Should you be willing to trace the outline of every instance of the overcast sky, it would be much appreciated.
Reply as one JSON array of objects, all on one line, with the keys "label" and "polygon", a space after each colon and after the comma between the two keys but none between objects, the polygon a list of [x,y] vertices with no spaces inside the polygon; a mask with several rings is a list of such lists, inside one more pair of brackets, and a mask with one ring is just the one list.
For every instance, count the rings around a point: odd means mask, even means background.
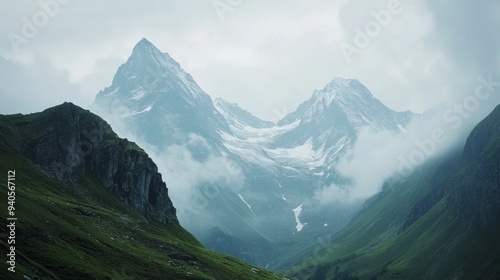
[{"label": "overcast sky", "polygon": [[[144,37],[177,60],[212,98],[220,97],[239,104],[257,116],[267,119],[275,119],[291,111],[335,77],[356,78],[368,87],[376,97],[393,109],[421,112],[440,102],[455,96],[463,95],[476,80],[478,75],[497,74],[500,61],[500,3],[494,0],[472,1],[409,1],[381,0],[372,1],[350,0],[311,1],[299,0],[190,0],[110,1],[32,0],[4,1],[0,1],[0,113],[34,112],[69,100],[85,108],[92,102],[98,91],[109,85],[119,65],[125,62],[135,44]],[[368,35],[368,40],[360,40],[359,30]]]}]

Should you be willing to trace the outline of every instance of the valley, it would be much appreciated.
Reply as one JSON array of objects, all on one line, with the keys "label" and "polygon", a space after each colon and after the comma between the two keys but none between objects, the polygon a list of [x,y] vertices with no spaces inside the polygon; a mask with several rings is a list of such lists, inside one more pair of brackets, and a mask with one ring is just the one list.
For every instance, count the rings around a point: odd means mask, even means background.
[{"label": "valley", "polygon": [[[236,104],[220,98],[212,99],[170,55],[162,52],[146,39],[142,39],[134,48],[128,60],[118,68],[111,85],[100,91],[89,111],[68,102],[33,114],[0,115],[1,154],[9,160],[1,163],[2,170],[15,170],[15,212],[20,221],[2,228],[1,235],[15,236],[16,248],[2,239],[0,246],[9,251],[13,259],[10,268],[27,279],[330,279],[497,279],[500,274],[500,243],[496,238],[500,232],[499,164],[500,160],[500,106],[478,124],[471,121],[448,131],[438,128],[450,121],[431,109],[423,114],[394,111],[383,104],[357,79],[333,78],[322,90],[317,90],[294,111],[274,122],[261,120]],[[1,279],[18,279],[7,273]]]}]

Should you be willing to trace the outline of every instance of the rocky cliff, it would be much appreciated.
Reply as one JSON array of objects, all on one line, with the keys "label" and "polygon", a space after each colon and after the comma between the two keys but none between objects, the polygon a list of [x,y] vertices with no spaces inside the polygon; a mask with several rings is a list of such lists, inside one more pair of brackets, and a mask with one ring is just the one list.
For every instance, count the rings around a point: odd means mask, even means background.
[{"label": "rocky cliff", "polygon": [[131,208],[145,217],[162,223],[177,222],[176,211],[168,195],[168,190],[156,165],[143,150],[134,143],[121,139],[113,132],[108,124],[97,116],[70,103],[65,103],[38,113],[24,116],[20,115],[13,116],[6,121],[11,122],[10,129],[1,131],[2,137],[21,153],[26,155],[49,176],[57,178],[68,183],[75,188],[85,188],[81,180],[84,176],[97,181],[110,190]]},{"label": "rocky cliff", "polygon": [[461,176],[457,183],[464,186],[453,198],[454,206],[463,223],[469,227],[480,225],[487,228],[500,226],[500,106],[498,106],[487,118],[477,125],[468,138],[463,153],[463,161],[469,167],[465,170],[469,176]]}]

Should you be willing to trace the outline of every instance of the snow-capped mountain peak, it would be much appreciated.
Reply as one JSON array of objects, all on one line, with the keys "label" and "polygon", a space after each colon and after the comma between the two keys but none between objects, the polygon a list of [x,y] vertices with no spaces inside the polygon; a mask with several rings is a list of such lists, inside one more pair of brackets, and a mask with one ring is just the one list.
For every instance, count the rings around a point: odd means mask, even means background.
[{"label": "snow-capped mountain peak", "polygon": [[143,38],[136,44],[133,50],[132,54],[128,60],[134,64],[155,64],[158,66],[162,66],[173,71],[184,72],[181,67],[179,63],[172,58],[168,53],[161,52],[158,48],[145,38]]},{"label": "snow-capped mountain peak", "polygon": [[286,132],[275,139],[271,147],[276,148],[285,147],[292,150],[298,147],[311,147],[310,150],[319,155],[315,157],[321,164],[317,166],[316,172],[321,173],[321,168],[331,169],[337,161],[356,141],[359,130],[366,126],[372,126],[397,132],[408,124],[412,116],[412,112],[399,113],[388,108],[372,95],[370,91],[356,79],[335,78],[321,90],[316,90],[310,99],[304,102],[293,112],[280,121],[279,125],[288,125],[300,121],[299,125],[292,130]]},{"label": "snow-capped mountain peak", "polygon": [[351,79],[335,78],[321,90],[316,90],[310,100],[311,104],[305,114],[306,118],[309,118],[314,115],[320,113],[327,108],[329,108],[334,103],[344,109],[348,109],[354,107],[370,106],[372,102],[376,100],[367,88],[357,80]]},{"label": "snow-capped mountain peak", "polygon": [[313,97],[324,102],[324,105],[328,105],[335,100],[340,101],[346,101],[353,98],[353,97],[369,99],[373,99],[373,96],[368,89],[357,80],[355,79],[346,79],[337,77],[327,84],[322,90],[314,92]]},{"label": "snow-capped mountain peak", "polygon": [[[339,221],[339,217],[316,220],[306,199],[313,198],[318,188],[347,181],[338,173],[337,163],[353,146],[359,134],[359,128],[365,125],[376,125],[391,130],[400,131],[400,127],[404,127],[411,114],[397,113],[384,106],[357,80],[335,78],[322,89],[315,91],[310,98],[277,124],[262,120],[235,104],[220,98],[213,100],[201,90],[194,80],[170,55],[163,53],[146,39],[142,39],[134,48],[131,56],[118,70],[111,85],[98,94],[93,104],[111,124],[118,118],[119,127],[125,127],[127,134],[146,141],[145,147],[155,153],[161,152],[165,165],[162,171],[172,175],[174,181],[177,175],[184,186],[178,189],[178,197],[187,203],[180,205],[180,212],[185,214],[181,220],[208,246],[239,256],[247,256],[249,252],[257,252],[291,236],[302,242],[307,234],[314,234],[324,230],[324,224],[333,224]],[[233,244],[236,250],[226,251],[227,244]],[[262,258],[254,258],[254,262],[262,266]],[[333,213],[334,208],[326,209],[324,213]],[[203,215],[191,209],[203,210]],[[220,233],[230,239],[220,239]],[[210,221],[210,226],[203,223],[205,219]],[[262,245],[255,245],[256,239]]]},{"label": "snow-capped mountain peak", "polygon": [[174,92],[191,103],[200,101],[197,99],[204,99],[205,102],[210,99],[196,83],[191,75],[181,68],[180,64],[176,61],[167,53],[163,53],[147,39],[143,38],[134,47],[131,55],[126,62],[120,66],[113,80],[112,85],[99,93],[96,99],[119,93],[123,95],[122,99],[136,101],[149,95],[161,95],[170,92]]},{"label": "snow-capped mountain peak", "polygon": [[191,75],[184,70],[170,55],[162,52],[148,40],[143,38],[135,46],[131,55],[126,62],[119,67],[111,85],[98,93],[92,107],[97,112],[103,115],[112,115],[121,118],[129,118],[137,131],[153,131],[157,136],[154,141],[161,141],[165,134],[172,134],[176,136],[167,138],[181,144],[191,132],[216,142],[220,141],[220,137],[217,131],[223,131],[231,134],[228,124],[221,114],[214,108],[211,97],[200,88]]},{"label": "snow-capped mountain peak", "polygon": [[394,125],[387,122],[394,122],[394,116],[395,112],[388,108],[372,95],[372,93],[359,81],[354,79],[335,78],[322,89],[314,91],[312,97],[300,105],[296,111],[286,116],[280,123],[287,124],[299,120],[304,124],[322,122],[326,120],[342,120],[350,124],[352,128],[357,129],[364,126],[373,124],[385,127],[388,125],[391,127]]}]

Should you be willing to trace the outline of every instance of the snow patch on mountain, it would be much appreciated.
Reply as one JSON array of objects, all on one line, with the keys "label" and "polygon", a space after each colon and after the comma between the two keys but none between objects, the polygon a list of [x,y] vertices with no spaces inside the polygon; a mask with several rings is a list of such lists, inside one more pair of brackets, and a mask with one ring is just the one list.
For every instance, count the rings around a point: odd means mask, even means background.
[{"label": "snow patch on mountain", "polygon": [[137,91],[137,92],[133,94],[133,96],[129,99],[136,101],[144,97],[145,96],[145,92],[143,91]]},{"label": "snow patch on mountain", "polygon": [[274,180],[278,185],[281,190],[282,186],[279,182],[278,180],[274,179]]},{"label": "snow patch on mountain", "polygon": [[405,128],[405,127],[400,124],[397,125],[397,126],[400,130],[400,131],[404,133],[409,131]]},{"label": "snow patch on mountain", "polygon": [[277,126],[261,128],[257,128],[242,124],[238,126],[234,122],[229,124],[232,131],[237,137],[240,141],[258,143],[270,142],[276,137],[294,129],[300,124],[300,120],[298,120],[288,125],[282,126]]},{"label": "snow patch on mountain", "polygon": [[225,147],[230,151],[248,162],[252,162],[267,166],[272,165],[278,165],[275,159],[267,154],[264,147],[272,143],[273,139],[295,128],[300,123],[298,121],[285,126],[277,126],[265,128],[256,128],[248,126],[236,127],[230,124],[230,128],[234,134],[234,136],[224,131],[218,132],[224,141]]},{"label": "snow patch on mountain", "polygon": [[155,103],[154,101],[153,103],[149,105],[145,108],[144,109],[132,112],[129,116],[137,115],[140,114],[145,113],[151,111],[151,110],[153,107]]},{"label": "snow patch on mountain", "polygon": [[117,87],[112,90],[104,94],[104,96],[109,96],[114,94],[118,92],[120,88],[118,87]]},{"label": "snow patch on mountain", "polygon": [[319,148],[320,149],[315,150],[312,141],[312,137],[303,144],[292,148],[277,148],[273,149],[267,148],[262,148],[268,157],[272,158],[280,162],[286,161],[287,162],[295,162],[305,166],[310,170],[320,166],[324,165],[327,154],[324,150],[324,145]]},{"label": "snow patch on mountain", "polygon": [[239,197],[246,205],[253,214],[255,217],[256,215],[252,209],[252,208],[245,200],[241,194],[238,194]]},{"label": "snow patch on mountain", "polygon": [[293,209],[293,211],[295,218],[296,224],[297,222],[296,228],[297,232],[300,232],[307,223],[301,223],[300,218],[299,218],[302,211],[302,208],[303,204],[302,204],[296,208]]},{"label": "snow patch on mountain", "polygon": [[221,98],[216,98],[213,103],[215,108],[221,113],[231,126],[239,130],[243,129],[244,130],[249,129],[246,127],[259,128],[269,128],[275,125],[271,122],[262,120],[243,109],[236,103],[232,103]]}]

